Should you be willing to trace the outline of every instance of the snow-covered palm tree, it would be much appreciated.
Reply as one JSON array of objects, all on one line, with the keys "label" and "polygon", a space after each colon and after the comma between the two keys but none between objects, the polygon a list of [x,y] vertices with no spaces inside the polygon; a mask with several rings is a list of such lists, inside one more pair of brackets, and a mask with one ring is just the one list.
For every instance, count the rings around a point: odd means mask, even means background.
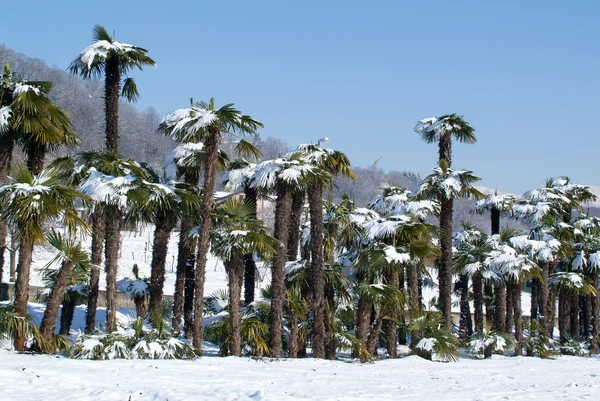
[{"label": "snow-covered palm tree", "polygon": [[[209,249],[210,217],[214,203],[213,199],[216,175],[216,171],[222,135],[226,133],[233,134],[237,133],[255,135],[263,124],[249,116],[243,114],[232,106],[234,104],[227,104],[219,108],[215,107],[214,98],[207,103],[203,102],[192,102],[189,108],[180,109],[166,116],[161,123],[160,128],[164,133],[181,143],[194,142],[204,144],[206,156],[204,166],[203,199],[200,214],[200,221],[196,262],[195,281],[195,292],[193,344],[198,348],[202,345],[202,331],[203,297],[206,263]],[[248,142],[241,140],[238,144],[238,149],[247,146]]]},{"label": "snow-covered palm tree", "polygon": [[106,130],[106,148],[114,152],[118,152],[118,130],[119,100],[121,96],[129,101],[137,101],[139,94],[134,79],[126,75],[135,68],[142,70],[144,66],[156,66],[154,60],[147,55],[148,51],[144,48],[116,41],[101,24],[93,27],[93,43],[82,51],[72,62],[69,67],[71,73],[79,75],[85,79],[90,79],[104,75],[105,82],[104,87]]},{"label": "snow-covered palm tree", "polygon": [[480,198],[485,196],[472,185],[480,179],[468,170],[452,170],[444,158],[437,167],[433,169],[433,173],[424,178],[415,191],[416,197],[420,199],[434,199],[440,201],[440,249],[441,253],[438,265],[439,299],[441,310],[445,323],[448,328],[452,327],[451,308],[452,274],[452,224],[453,200],[459,198]]},{"label": "snow-covered palm tree", "polygon": [[[86,223],[79,216],[76,209],[76,202],[86,201],[90,199],[75,188],[62,184],[53,170],[43,170],[39,175],[33,175],[29,170],[20,169],[11,177],[11,181],[7,184],[0,186],[0,195],[4,207],[2,217],[3,222],[12,222],[17,226],[19,241],[19,259],[17,267],[17,280],[15,284],[15,297],[14,306],[15,312],[24,315],[27,311],[30,270],[34,245],[44,243],[46,239],[44,233],[44,224],[53,221],[61,221],[72,235],[80,228],[87,229]],[[15,349],[24,350],[24,338],[15,337]]]}]

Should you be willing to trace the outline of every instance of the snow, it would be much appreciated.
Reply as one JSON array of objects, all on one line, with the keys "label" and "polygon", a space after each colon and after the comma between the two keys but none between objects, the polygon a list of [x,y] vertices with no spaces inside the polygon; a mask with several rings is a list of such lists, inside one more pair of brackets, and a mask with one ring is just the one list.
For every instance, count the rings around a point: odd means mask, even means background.
[{"label": "snow", "polygon": [[80,59],[86,65],[88,69],[91,69],[94,63],[103,61],[107,56],[110,51],[123,52],[137,52],[141,50],[140,48],[129,44],[113,41],[100,40],[87,47],[81,52]]},{"label": "snow", "polygon": [[194,361],[160,360],[124,360],[102,361],[73,360],[48,356],[21,355],[0,351],[0,384],[3,400],[132,400],[264,400],[395,400],[399,399],[466,400],[542,399],[547,400],[596,400],[600,391],[600,376],[597,372],[598,357],[583,358],[563,356],[554,361],[522,357],[503,357],[495,355],[489,360],[462,359],[458,362],[447,364],[427,361],[415,356],[366,364],[307,359],[273,361],[269,359],[203,357]]},{"label": "snow", "polygon": [[8,121],[11,115],[11,109],[9,106],[5,106],[0,108],[0,133],[4,132],[4,131],[8,125]]},{"label": "snow", "polygon": [[186,132],[190,134],[185,136],[184,140],[190,139],[197,132],[213,123],[218,118],[214,110],[207,109],[194,105],[186,109],[179,109],[167,115],[161,122],[166,125],[173,135],[178,135]]},{"label": "snow", "polygon": [[17,82],[14,84],[13,93],[15,94],[26,93],[24,92],[32,91],[37,95],[39,94],[40,90],[40,89],[32,85],[24,84]]}]

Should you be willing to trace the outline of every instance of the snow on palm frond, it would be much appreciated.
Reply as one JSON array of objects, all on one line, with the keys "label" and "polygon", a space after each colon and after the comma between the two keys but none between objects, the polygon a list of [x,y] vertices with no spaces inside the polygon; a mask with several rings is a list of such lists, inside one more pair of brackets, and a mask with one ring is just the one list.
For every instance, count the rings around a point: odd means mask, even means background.
[{"label": "snow on palm frond", "polygon": [[172,137],[182,142],[193,142],[195,134],[197,131],[207,127],[216,121],[219,118],[214,110],[202,107],[196,104],[192,104],[189,108],[179,109],[165,116],[161,123],[166,129],[170,131]]},{"label": "snow on palm frond", "polygon": [[189,142],[178,145],[168,156],[163,166],[166,176],[171,179],[176,179],[178,167],[188,167],[191,161],[199,154],[204,152],[204,147],[203,143],[197,143]]},{"label": "snow on palm frond", "polygon": [[394,236],[397,230],[405,225],[413,222],[412,218],[407,215],[397,215],[392,217],[391,215],[389,219],[380,219],[368,221],[364,226],[368,238],[373,239],[379,239],[388,238]]},{"label": "snow on palm frond", "polygon": [[388,215],[392,213],[392,211],[402,206],[409,201],[411,193],[405,189],[389,183],[384,182],[380,188],[381,193],[367,205],[367,208],[373,210],[382,215]]},{"label": "snow on palm frond", "polygon": [[409,213],[421,220],[425,220],[428,216],[438,215],[440,211],[440,205],[438,201],[432,200],[416,200],[414,201],[409,201],[397,208],[392,211],[392,214],[398,214]]},{"label": "snow on palm frond", "polygon": [[243,167],[231,169],[225,172],[223,177],[224,187],[225,190],[234,191],[241,190],[244,186],[248,185],[254,176],[257,170],[257,164],[253,163],[246,163]]},{"label": "snow on palm frond", "polygon": [[500,273],[501,276],[506,276],[514,278],[520,277],[524,272],[528,272],[537,267],[537,266],[527,255],[518,253],[515,249],[505,244],[498,249],[491,251],[488,258],[486,259],[486,263]]},{"label": "snow on palm frond", "polygon": [[410,262],[412,258],[409,253],[403,252],[398,252],[396,248],[390,245],[386,245],[383,249],[385,254],[385,258],[388,263],[395,263],[402,264]]},{"label": "snow on palm frond", "polygon": [[297,160],[288,160],[281,158],[271,160],[267,160],[256,165],[249,187],[260,189],[273,189],[278,178],[289,184],[297,184],[305,177],[315,171],[314,167]]},{"label": "snow on palm frond", "polygon": [[117,281],[117,291],[124,294],[127,298],[132,299],[143,296],[147,293],[148,289],[148,285],[145,280],[139,279],[131,279],[127,277]]},{"label": "snow on palm frond", "polygon": [[4,106],[0,108],[0,134],[4,132],[7,128],[9,124],[9,120],[11,116],[12,111],[10,107],[11,106]]},{"label": "snow on palm frond", "polygon": [[350,222],[359,226],[362,226],[368,222],[372,220],[379,219],[380,215],[374,211],[366,208],[355,208],[352,213],[349,214],[349,218]]},{"label": "snow on palm frond", "polygon": [[596,272],[600,269],[600,251],[597,251],[597,252],[590,254],[588,260],[589,264],[589,268]]},{"label": "snow on palm frond", "polygon": [[526,235],[521,235],[513,237],[509,240],[512,246],[522,252],[527,252],[532,258],[535,257],[538,261],[547,262],[555,261],[558,256],[557,254],[561,248],[561,242],[551,235],[543,232],[542,233],[536,234],[532,240]]},{"label": "snow on palm frond", "polygon": [[515,203],[515,198],[510,195],[499,195],[490,195],[486,198],[478,201],[473,205],[473,210],[478,212],[482,212],[485,210],[491,210],[492,208],[500,211],[507,212],[512,210]]},{"label": "snow on palm frond", "polygon": [[[81,62],[90,69],[96,64],[103,63],[111,51],[119,54],[138,53],[145,50],[135,46],[117,41],[99,40],[84,49],[80,55]],[[156,66],[153,61],[151,65]]]},{"label": "snow on palm frond", "polygon": [[430,117],[418,121],[414,128],[414,130],[421,138],[430,143],[438,141],[445,134],[450,133],[462,142],[475,142],[474,129],[461,116],[454,114],[446,114],[448,115]]},{"label": "snow on palm frond", "polygon": [[558,272],[550,275],[548,281],[550,288],[553,289],[567,288],[585,294],[597,294],[597,289],[592,285],[591,281],[579,272]]},{"label": "snow on palm frond", "polygon": [[95,168],[91,168],[86,179],[79,185],[79,190],[90,197],[97,202],[112,204],[122,208],[126,207],[128,199],[127,196],[128,191],[134,188],[135,184],[139,183],[138,177],[131,175],[126,175],[122,177],[116,177],[99,172]]},{"label": "snow on palm frond", "polygon": [[35,93],[35,95],[39,95],[40,91],[40,90],[37,86],[19,82],[15,82],[13,85],[13,92],[14,94],[18,94],[27,92],[31,91]]},{"label": "snow on palm frond", "polygon": [[415,196],[421,199],[425,198],[429,199],[433,199],[441,197],[446,199],[465,198],[480,198],[484,196],[482,193],[473,187],[474,183],[481,179],[473,175],[471,170],[454,170],[446,166],[442,161],[440,166],[433,169],[433,173],[423,179],[423,180],[414,192]]}]

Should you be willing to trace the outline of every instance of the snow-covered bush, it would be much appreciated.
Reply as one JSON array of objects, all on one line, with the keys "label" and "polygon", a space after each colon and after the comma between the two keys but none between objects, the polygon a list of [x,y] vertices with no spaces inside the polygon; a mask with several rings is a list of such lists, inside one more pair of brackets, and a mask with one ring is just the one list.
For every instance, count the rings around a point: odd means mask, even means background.
[{"label": "snow-covered bush", "polygon": [[556,342],[545,334],[540,323],[536,320],[531,320],[529,325],[525,331],[524,335],[523,346],[527,356],[537,356],[541,358],[547,358],[558,354]]},{"label": "snow-covered bush", "polygon": [[589,347],[589,343],[585,341],[578,341],[573,339],[569,339],[567,343],[561,345],[560,350],[561,354],[565,355],[582,356],[589,356],[590,354]]},{"label": "snow-covered bush", "polygon": [[413,319],[408,329],[414,334],[413,343],[416,339],[420,340],[415,344],[410,344],[416,350],[418,355],[426,359],[431,360],[436,359],[443,362],[452,362],[457,361],[460,354],[458,350],[459,341],[451,331],[444,327],[442,314],[438,312],[424,311],[417,314]]},{"label": "snow-covered bush", "polygon": [[493,353],[502,354],[507,348],[511,348],[514,344],[513,338],[505,334],[499,333],[491,330],[491,326],[487,322],[484,325],[483,332],[474,334],[468,344],[467,351],[471,354],[478,357],[489,358],[491,357]]},{"label": "snow-covered bush", "polygon": [[107,360],[114,359],[194,359],[197,355],[196,350],[186,342],[170,336],[167,331],[155,329],[145,329],[143,319],[139,318],[134,322],[133,327],[121,331],[103,335],[81,336],[76,341],[73,352],[74,358],[79,359]]}]

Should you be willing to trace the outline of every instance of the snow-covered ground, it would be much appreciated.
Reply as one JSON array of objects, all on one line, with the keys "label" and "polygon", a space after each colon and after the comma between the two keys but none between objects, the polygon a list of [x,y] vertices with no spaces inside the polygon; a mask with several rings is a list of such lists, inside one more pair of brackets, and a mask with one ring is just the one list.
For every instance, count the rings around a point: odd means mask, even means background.
[{"label": "snow-covered ground", "polygon": [[596,400],[600,398],[600,358],[561,357],[556,360],[543,360],[535,358],[494,356],[491,360],[462,359],[456,363],[439,363],[427,361],[415,356],[366,364],[308,359],[302,360],[257,360],[233,357],[204,357],[194,361],[147,360],[122,360],[102,361],[72,360],[54,356],[21,355],[0,350],[0,397],[3,401],[22,400],[118,400],[122,401],[155,400],[363,400],[525,400]]}]

